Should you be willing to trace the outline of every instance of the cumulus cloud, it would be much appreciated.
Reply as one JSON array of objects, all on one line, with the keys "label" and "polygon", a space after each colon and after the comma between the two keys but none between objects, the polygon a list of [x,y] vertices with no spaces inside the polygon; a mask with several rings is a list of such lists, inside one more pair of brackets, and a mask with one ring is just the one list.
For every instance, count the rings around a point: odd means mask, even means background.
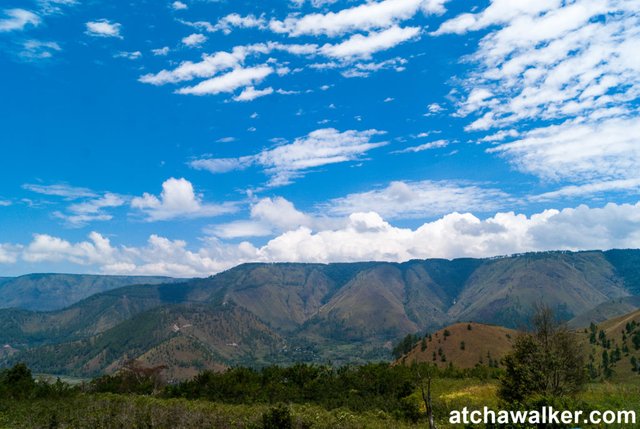
[{"label": "cumulus cloud", "polygon": [[[249,259],[252,253],[251,247],[245,244],[231,246],[223,244],[213,238],[205,239],[203,247],[194,251],[187,249],[187,243],[181,240],[172,240],[154,234],[150,236],[146,244],[138,247],[114,246],[109,239],[96,232],[91,232],[86,240],[74,243],[57,237],[45,234],[35,234],[29,245],[10,248],[6,245],[0,245],[0,263],[14,263],[17,259],[32,263],[61,262],[69,262],[75,264],[85,272],[97,272],[107,274],[166,275],[181,277],[206,276],[229,268],[236,263]],[[6,259],[2,258],[5,248],[10,256]]]},{"label": "cumulus cloud", "polygon": [[182,43],[187,46],[190,47],[198,47],[202,45],[203,43],[207,41],[207,37],[202,34],[195,33],[187,36],[182,39]]},{"label": "cumulus cloud", "polygon": [[120,33],[121,29],[121,24],[112,22],[106,19],[99,19],[101,20],[86,22],[86,34],[96,37],[109,37],[122,38]]},{"label": "cumulus cloud", "polygon": [[145,192],[141,197],[136,197],[131,200],[131,207],[140,211],[145,214],[147,221],[161,221],[179,218],[188,218],[211,217],[236,211],[236,207],[234,203],[211,204],[203,202],[202,196],[195,193],[193,186],[190,182],[183,178],[178,179],[174,178],[170,178],[162,184],[162,191],[159,197]]},{"label": "cumulus cloud", "polygon": [[452,213],[432,222],[426,223],[414,230],[395,227],[385,221],[375,212],[352,214],[345,228],[315,232],[303,227],[280,235],[258,250],[258,255],[264,260],[320,262],[377,260],[402,261],[417,258],[442,257],[446,258],[465,257],[484,257],[533,251],[556,250],[575,250],[619,248],[632,248],[640,246],[640,204],[632,205],[609,204],[602,208],[591,208],[582,205],[574,209],[548,210],[528,217],[510,212],[497,214],[492,217],[482,220],[469,213]]},{"label": "cumulus cloud", "polygon": [[25,9],[16,8],[14,9],[4,9],[3,12],[4,17],[0,18],[0,32],[23,31],[27,26],[31,26],[35,27],[41,24],[42,20],[38,15]]},{"label": "cumulus cloud", "polygon": [[267,236],[275,234],[273,233],[296,229],[301,226],[310,226],[315,224],[314,218],[296,209],[294,205],[289,201],[281,197],[264,198],[252,204],[250,212],[250,220],[241,220],[228,223],[210,226],[206,230],[207,232],[223,239]]},{"label": "cumulus cloud", "polygon": [[347,216],[352,213],[361,212],[375,212],[388,219],[409,218],[428,218],[456,211],[460,212],[469,211],[486,213],[505,206],[508,202],[514,200],[509,195],[497,189],[483,187],[478,185],[445,181],[421,181],[413,182],[393,181],[386,187],[365,192],[350,194],[344,197],[332,200],[327,204],[320,207],[329,214]]},{"label": "cumulus cloud", "polygon": [[7,244],[0,244],[0,264],[12,264],[17,262],[19,255],[19,246],[14,246]]},{"label": "cumulus cloud", "polygon": [[268,186],[279,186],[290,184],[295,178],[303,175],[309,170],[316,167],[355,160],[370,150],[385,145],[386,142],[372,142],[371,138],[384,133],[374,129],[362,131],[350,130],[342,132],[332,128],[315,130],[304,137],[297,138],[291,143],[283,144],[274,148],[265,150],[259,154],[237,158],[205,158],[194,160],[189,164],[196,169],[207,170],[213,173],[221,173],[246,168],[252,165],[258,165],[263,167],[266,174],[270,176]]},{"label": "cumulus cloud", "polygon": [[184,10],[188,9],[188,5],[184,3],[181,1],[174,1],[171,5],[172,9],[175,10]]},{"label": "cumulus cloud", "polygon": [[418,258],[486,257],[533,251],[558,250],[580,250],[640,247],[640,203],[634,204],[608,204],[602,207],[593,208],[585,205],[561,210],[549,209],[530,216],[508,212],[481,219],[469,213],[451,213],[413,229],[395,227],[375,212],[352,213],[342,226],[315,230],[307,226],[300,226],[282,233],[259,248],[249,243],[230,244],[211,237],[203,240],[199,248],[190,249],[187,242],[151,235],[145,245],[138,247],[111,244],[109,239],[94,231],[87,240],[73,243],[55,236],[37,233],[28,245],[0,244],[0,263],[9,264],[22,260],[33,263],[66,261],[76,264],[84,271],[116,274],[157,274],[179,276],[207,276],[243,262],[335,262],[380,260],[389,261],[405,261]]}]

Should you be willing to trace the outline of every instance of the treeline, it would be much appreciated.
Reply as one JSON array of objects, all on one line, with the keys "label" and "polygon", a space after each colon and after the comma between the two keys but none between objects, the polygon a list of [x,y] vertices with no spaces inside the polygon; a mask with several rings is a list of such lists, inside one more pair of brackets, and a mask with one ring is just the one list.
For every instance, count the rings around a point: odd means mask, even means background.
[{"label": "treeline", "polygon": [[274,404],[283,403],[314,404],[329,410],[337,408],[347,408],[355,412],[381,410],[400,418],[414,420],[420,417],[420,404],[412,395],[423,381],[421,374],[429,373],[432,377],[455,378],[496,378],[501,374],[498,369],[481,366],[471,369],[458,369],[451,366],[441,369],[426,363],[410,366],[375,363],[358,366],[347,366],[336,368],[330,366],[299,363],[289,367],[273,366],[257,369],[243,367],[231,368],[224,372],[205,371],[188,381],[159,388],[158,368],[147,369],[131,367],[115,374],[99,377],[90,383],[91,389],[97,392],[155,394],[167,398],[204,399],[211,401],[232,404]]},{"label": "treeline", "polygon": [[204,371],[191,380],[172,385],[166,385],[161,378],[162,367],[145,367],[133,361],[114,374],[102,376],[73,387],[59,380],[54,383],[34,380],[30,370],[23,363],[0,372],[0,395],[15,399],[58,398],[83,393],[105,393],[151,395],[161,398],[201,399],[219,403],[241,405],[313,404],[328,410],[340,408],[350,409],[354,412],[383,411],[399,419],[417,421],[421,416],[421,400],[414,394],[424,382],[423,374],[436,378],[499,378],[500,370],[482,366],[471,369],[458,369],[451,366],[443,370],[426,363],[410,366],[380,363],[334,368],[326,365],[298,364],[287,367],[273,366],[257,369],[238,367],[222,372]]},{"label": "treeline", "polygon": [[62,382],[59,378],[54,383],[44,380],[35,380],[30,369],[24,363],[19,363],[12,367],[0,370],[0,398],[16,400],[61,398],[71,396],[78,392],[78,389],[73,387],[67,383]]}]

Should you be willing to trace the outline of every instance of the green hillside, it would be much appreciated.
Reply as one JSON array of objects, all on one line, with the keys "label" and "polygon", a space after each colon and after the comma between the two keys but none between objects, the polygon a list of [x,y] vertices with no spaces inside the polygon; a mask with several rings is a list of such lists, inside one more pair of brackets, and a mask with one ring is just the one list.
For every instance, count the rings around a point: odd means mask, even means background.
[{"label": "green hillside", "polygon": [[[459,322],[473,321],[513,328],[524,328],[535,303],[543,302],[552,307],[563,320],[587,320],[591,310],[606,318],[624,309],[635,310],[633,265],[638,251],[594,252],[545,252],[490,259],[416,260],[400,263],[373,262],[349,264],[244,264],[211,277],[176,283],[129,286],[94,295],[62,310],[43,312],[10,309],[0,310],[0,342],[15,351],[0,358],[0,363],[23,359],[41,371],[81,374],[112,369],[126,355],[145,356],[156,364],[180,351],[186,360],[203,362],[204,367],[237,364],[258,365],[301,361],[323,363],[330,361],[337,364],[356,363],[389,358],[392,345],[408,333],[431,331]],[[255,345],[252,355],[240,348],[230,355],[221,343],[216,342],[217,334],[176,339],[165,328],[179,310],[186,321],[190,311],[205,319],[219,317],[221,308],[233,308],[241,323],[230,323],[227,328],[237,344],[251,344],[257,332],[263,332],[271,340]],[[113,355],[97,357],[105,349],[113,350]],[[56,364],[56,356],[66,356],[64,364]],[[189,372],[198,365],[183,365]]]},{"label": "green hillside", "polygon": [[74,274],[30,274],[13,278],[0,278],[0,308],[17,308],[38,311],[49,311],[62,309],[94,294],[130,285],[167,283],[178,280],[169,277],[135,276],[78,275]]}]

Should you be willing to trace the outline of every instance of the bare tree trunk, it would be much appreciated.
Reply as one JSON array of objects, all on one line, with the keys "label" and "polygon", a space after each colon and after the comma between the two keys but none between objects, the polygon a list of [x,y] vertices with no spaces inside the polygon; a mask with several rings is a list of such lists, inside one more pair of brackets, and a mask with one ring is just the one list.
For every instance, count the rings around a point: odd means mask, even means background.
[{"label": "bare tree trunk", "polygon": [[434,419],[432,406],[431,393],[431,377],[430,373],[427,377],[427,390],[425,393],[424,385],[422,382],[420,383],[422,398],[425,405],[426,410],[429,423],[429,429],[437,429]]}]

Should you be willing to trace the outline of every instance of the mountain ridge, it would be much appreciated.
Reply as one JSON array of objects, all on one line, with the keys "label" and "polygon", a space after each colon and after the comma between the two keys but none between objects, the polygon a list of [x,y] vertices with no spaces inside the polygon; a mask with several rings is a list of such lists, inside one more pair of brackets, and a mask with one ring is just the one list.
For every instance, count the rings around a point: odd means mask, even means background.
[{"label": "mountain ridge", "polygon": [[[158,335],[159,342],[135,350],[137,357],[148,356],[151,350],[184,348],[184,355],[196,356],[200,348],[210,349],[210,359],[205,352],[201,360],[216,368],[247,362],[247,354],[215,354],[216,335],[180,341],[165,337],[168,321],[159,322],[158,314],[177,314],[179,308],[191,308],[197,313],[207,312],[206,321],[231,316],[223,311],[226,305],[237,309],[238,326],[247,323],[257,328],[243,331],[242,343],[255,343],[256,364],[332,361],[337,364],[357,363],[388,358],[392,343],[408,333],[430,331],[459,322],[489,323],[511,328],[525,327],[535,302],[543,302],[555,309],[563,320],[569,320],[607,303],[627,300],[624,309],[632,309],[634,293],[638,292],[633,269],[639,250],[608,252],[599,251],[579,252],[540,252],[486,259],[414,260],[401,263],[383,262],[320,264],[291,263],[243,264],[213,276],[174,283],[128,286],[94,295],[64,309],[45,313],[20,310],[0,310],[0,322],[5,329],[0,334],[0,342],[20,351],[3,360],[26,358],[33,360],[35,370],[46,372],[51,359],[35,359],[38,353],[46,355],[56,348],[67,350],[112,338],[113,349],[126,350],[126,337],[114,334],[120,325],[145,327],[148,336]],[[114,360],[93,365],[88,362],[95,357],[89,351],[81,354],[87,359],[64,369],[67,373],[84,374],[87,368],[97,372],[112,370]],[[255,342],[260,332],[269,332],[270,342]],[[269,345],[279,342],[283,346],[275,349]],[[181,368],[176,374],[195,370]]]}]

